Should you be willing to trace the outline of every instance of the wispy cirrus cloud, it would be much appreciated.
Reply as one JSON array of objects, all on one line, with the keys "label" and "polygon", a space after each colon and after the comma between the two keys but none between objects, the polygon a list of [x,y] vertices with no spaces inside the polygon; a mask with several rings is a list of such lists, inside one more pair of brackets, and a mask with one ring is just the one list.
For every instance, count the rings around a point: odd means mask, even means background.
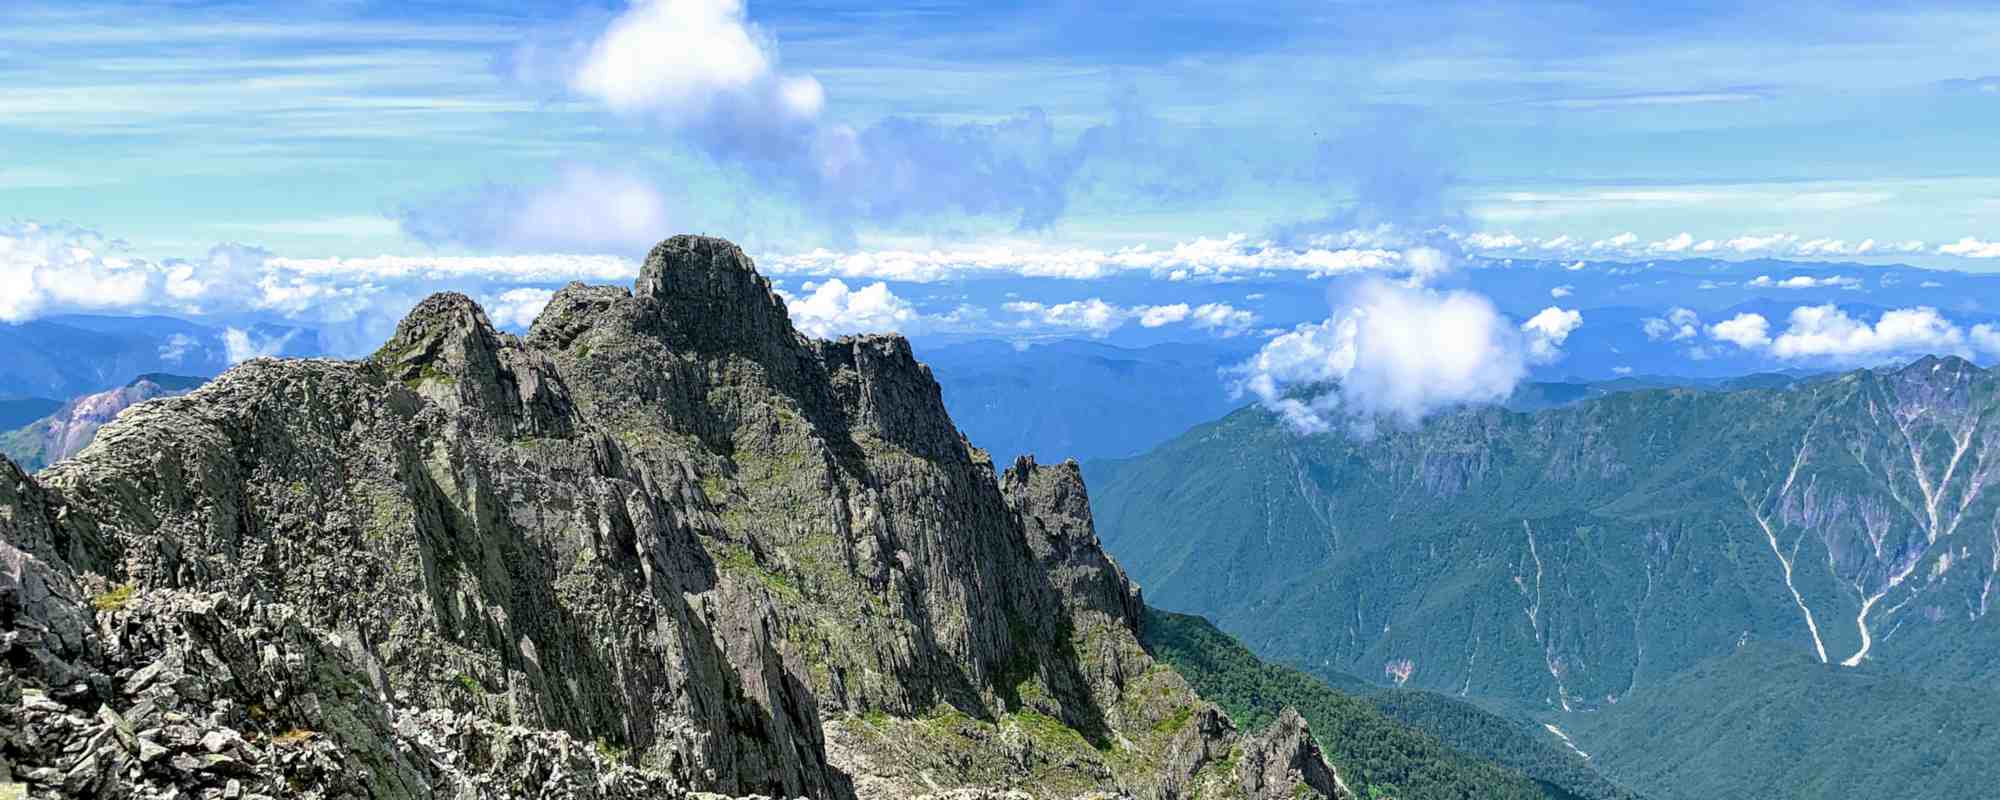
[{"label": "wispy cirrus cloud", "polygon": [[1730,90],[1649,92],[1579,97],[1565,97],[1526,101],[1525,105],[1543,106],[1566,109],[1613,109],[1630,107],[1669,106],[1726,103],[1744,103],[1765,100],[1768,95],[1764,90],[1728,89]]},{"label": "wispy cirrus cloud", "polygon": [[1958,243],[1934,248],[1922,240],[1893,241],[1868,237],[1853,239],[1830,237],[1808,237],[1784,232],[1735,234],[1730,236],[1698,237],[1685,231],[1659,239],[1648,239],[1630,231],[1598,238],[1559,234],[1551,236],[1521,236],[1508,232],[1481,232],[1463,236],[1460,240],[1471,251],[1492,255],[1533,255],[1549,257],[1660,258],[1721,257],[1779,257],[1809,259],[1938,255],[1978,258],[1989,252],[2000,255],[2000,248],[1989,250],[1979,240],[1968,238]]}]

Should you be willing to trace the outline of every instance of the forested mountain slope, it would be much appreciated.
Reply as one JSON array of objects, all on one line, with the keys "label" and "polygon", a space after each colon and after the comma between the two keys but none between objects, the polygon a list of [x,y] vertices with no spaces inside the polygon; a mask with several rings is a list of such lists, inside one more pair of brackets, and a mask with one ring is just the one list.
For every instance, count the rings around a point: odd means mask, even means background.
[{"label": "forested mountain slope", "polygon": [[[1091,465],[1098,523],[1106,543],[1160,607],[1206,614],[1267,658],[1502,704],[1542,709],[1558,730],[1592,709],[1614,721],[1625,704],[1711,660],[1763,642],[1830,673],[1859,666],[1915,680],[1920,687],[1981,684],[2000,668],[2000,624],[1992,616],[2000,573],[2000,432],[2000,378],[1958,358],[1927,358],[1900,368],[1858,371],[1779,387],[1723,391],[1676,389],[1623,392],[1533,414],[1471,407],[1366,439],[1337,434],[1301,438],[1259,408],[1241,410],[1135,459]],[[1692,703],[1671,712],[1708,725],[1765,723],[1709,715],[1721,705]],[[1949,744],[1928,739],[1910,744],[1938,760],[1951,757]],[[1623,764],[1655,755],[1604,752],[1598,757]],[[1642,792],[1671,784],[1672,772],[1656,772]],[[1925,713],[1906,706],[1877,708],[1881,714]]]}]

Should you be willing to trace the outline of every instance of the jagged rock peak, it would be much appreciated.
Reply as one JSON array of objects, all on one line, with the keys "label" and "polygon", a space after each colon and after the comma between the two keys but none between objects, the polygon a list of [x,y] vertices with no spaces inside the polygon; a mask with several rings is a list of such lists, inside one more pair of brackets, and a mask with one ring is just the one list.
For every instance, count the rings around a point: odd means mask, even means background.
[{"label": "jagged rock peak", "polygon": [[461,293],[449,292],[432,295],[417,305],[401,322],[395,335],[370,358],[389,380],[401,383],[449,410],[479,409],[482,413],[469,416],[470,421],[517,433],[548,433],[568,430],[568,390],[544,356],[522,346],[516,337],[498,332],[476,302]]},{"label": "jagged rock peak", "polygon": [[1286,707],[1275,722],[1261,734],[1246,740],[1244,758],[1239,775],[1244,793],[1251,797],[1292,797],[1307,787],[1328,798],[1349,798],[1354,796],[1328,761],[1313,737],[1304,718],[1294,709]]},{"label": "jagged rock peak", "polygon": [[1899,368],[1891,368],[1895,374],[1923,379],[1939,376],[1948,375],[1956,379],[1961,379],[1965,376],[1983,374],[1983,370],[1971,361],[1956,355],[1928,355]]},{"label": "jagged rock peak", "polygon": [[416,369],[446,355],[448,349],[462,355],[471,350],[490,352],[496,347],[498,334],[480,306],[468,296],[454,292],[432,294],[417,305],[399,324],[395,335],[377,351],[372,360],[393,371]]},{"label": "jagged rock peak", "polygon": [[1008,487],[1010,494],[1025,490],[1030,491],[1040,502],[1045,510],[1064,518],[1076,520],[1080,528],[1087,531],[1091,528],[1091,515],[1087,492],[1080,465],[1072,458],[1051,467],[1040,465],[1032,454],[1022,454],[1007,470],[1002,480],[1003,486]]},{"label": "jagged rock peak", "polygon": [[656,245],[646,259],[633,293],[642,300],[656,305],[669,332],[684,343],[702,347],[789,342],[798,338],[781,298],[773,291],[769,280],[758,272],[750,258],[738,247],[725,239],[681,234]]}]

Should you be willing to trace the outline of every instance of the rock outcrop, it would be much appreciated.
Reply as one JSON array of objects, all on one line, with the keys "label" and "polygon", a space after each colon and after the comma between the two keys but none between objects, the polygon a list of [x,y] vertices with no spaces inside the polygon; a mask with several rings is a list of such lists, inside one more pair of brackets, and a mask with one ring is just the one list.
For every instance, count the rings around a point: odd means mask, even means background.
[{"label": "rock outcrop", "polygon": [[0,481],[0,776],[28,782],[31,796],[680,798],[695,792],[792,797],[1292,797],[1300,787],[1331,795],[1330,770],[1301,723],[1249,738],[1138,645],[1139,594],[1098,545],[1078,468],[1020,460],[1003,474],[951,426],[932,376],[899,336],[809,340],[740,250],[723,240],[682,236],[653,250],[633,291],[574,284],[560,291],[524,338],[498,332],[467,297],[441,294],[420,303],[385,346],[366,361],[262,360],[245,363],[192,394],[136,406],[99,432],[93,447],[31,479],[8,466]]}]

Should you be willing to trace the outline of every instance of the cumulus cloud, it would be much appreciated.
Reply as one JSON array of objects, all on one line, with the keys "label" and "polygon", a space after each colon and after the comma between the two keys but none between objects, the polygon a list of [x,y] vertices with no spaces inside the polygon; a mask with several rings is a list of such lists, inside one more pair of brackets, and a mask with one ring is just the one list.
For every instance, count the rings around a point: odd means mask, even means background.
[{"label": "cumulus cloud", "polygon": [[1861,287],[1861,279],[1849,276],[1835,276],[1817,277],[1806,275],[1796,275],[1788,278],[1774,279],[1767,275],[1760,275],[1750,281],[1745,285],[1762,288],[1801,289],[1830,288],[1857,289]]},{"label": "cumulus cloud", "polygon": [[1521,325],[1521,329],[1526,335],[1527,354],[1530,361],[1537,364],[1553,363],[1562,356],[1560,348],[1570,334],[1583,324],[1582,314],[1576,310],[1566,310],[1550,305]]},{"label": "cumulus cloud", "polygon": [[838,102],[814,76],[782,66],[778,36],[756,24],[742,0],[632,0],[602,24],[548,32],[515,49],[507,63],[514,78],[528,88],[600,106],[626,119],[663,131],[705,154],[726,169],[745,171],[758,187],[794,201],[836,241],[851,241],[862,223],[901,223],[954,213],[993,218],[1012,217],[1020,230],[1046,230],[1066,212],[1072,192],[1092,187],[1091,178],[1116,173],[1123,185],[1154,196],[1181,196],[1207,191],[1221,178],[1204,155],[1208,144],[1160,123],[1129,90],[1110,97],[1110,119],[1073,134],[1039,108],[1027,108],[1007,118],[952,123],[894,115],[859,125],[834,112]]},{"label": "cumulus cloud", "polygon": [[1669,254],[1686,252],[1697,244],[1691,234],[1684,232],[1668,239],[1651,243],[1647,248],[1655,252]]},{"label": "cumulus cloud", "polygon": [[[271,314],[319,325],[367,324],[393,327],[393,317],[425,293],[455,289],[493,300],[497,317],[504,317],[534,297],[510,292],[530,284],[543,286],[575,280],[622,283],[637,275],[639,265],[631,260],[602,256],[575,256],[292,258],[242,244],[220,244],[194,259],[152,259],[136,255],[118,241],[86,229],[21,223],[0,226],[0,321],[14,322],[59,312],[160,313],[192,316],[241,313]],[[172,345],[164,357],[189,352]]]},{"label": "cumulus cloud", "polygon": [[1510,324],[1485,297],[1467,291],[1446,291],[1379,280],[1363,281],[1329,319],[1299,326],[1272,339],[1253,358],[1230,371],[1236,393],[1253,397],[1301,434],[1325,433],[1345,418],[1356,432],[1365,433],[1381,418],[1411,425],[1434,411],[1463,404],[1503,400],[1526,374],[1531,357],[1554,357],[1556,348],[1582,321],[1579,313],[1550,307],[1521,327]]},{"label": "cumulus cloud", "polygon": [[1091,336],[1104,337],[1135,316],[1144,316],[1145,310],[1122,308],[1096,298],[1049,305],[1030,301],[1016,301],[1003,304],[1004,311],[1028,317],[1022,321],[1023,328],[1037,325],[1088,332]]},{"label": "cumulus cloud", "polygon": [[165,277],[159,265],[122,255],[123,246],[92,231],[72,227],[21,223],[0,225],[0,321],[16,322],[31,318],[50,307],[91,310],[133,307],[160,293]]},{"label": "cumulus cloud", "polygon": [[554,291],[546,288],[522,287],[504,291],[484,297],[480,302],[490,320],[498,327],[517,330],[522,330],[531,326],[553,297]]},{"label": "cumulus cloud", "polygon": [[1595,251],[1623,251],[1629,249],[1639,241],[1639,237],[1635,233],[1626,232],[1614,236],[1592,242],[1588,249]]},{"label": "cumulus cloud", "polygon": [[1669,310],[1665,317],[1655,317],[1642,320],[1642,329],[1649,340],[1679,341],[1696,337],[1699,332],[1700,321],[1697,312],[1687,308],[1676,307]]},{"label": "cumulus cloud", "polygon": [[1249,310],[1239,309],[1224,303],[1207,303],[1194,308],[1190,315],[1191,324],[1197,328],[1215,331],[1224,336],[1232,336],[1247,332],[1258,322],[1258,316]]},{"label": "cumulus cloud", "polygon": [[1101,338],[1134,321],[1147,328],[1158,328],[1180,323],[1227,337],[1249,332],[1258,319],[1254,313],[1222,303],[1211,303],[1194,306],[1184,304],[1121,306],[1096,298],[1052,304],[1035,301],[1013,301],[1003,304],[1002,310],[1020,317],[1014,324],[1021,328],[1049,328],[1082,332]]},{"label": "cumulus cloud", "polygon": [[811,75],[781,74],[769,37],[748,21],[743,0],[635,0],[590,46],[569,74],[569,85],[576,93],[599,100],[617,112],[655,114],[664,121],[679,124],[717,114],[763,114],[783,120],[809,120],[818,116],[824,104],[824,90]]},{"label": "cumulus cloud", "polygon": [[839,279],[832,279],[822,283],[806,284],[807,295],[784,295],[793,323],[801,331],[814,337],[827,338],[848,334],[892,332],[909,332],[922,321],[922,316],[909,302],[893,293],[887,283],[877,282],[856,290]]},{"label": "cumulus cloud", "polygon": [[269,357],[279,354],[299,333],[299,329],[289,329],[278,335],[265,335],[253,330],[230,327],[225,330],[223,338],[229,363],[233,364],[256,358]]},{"label": "cumulus cloud", "polygon": [[1763,315],[1752,313],[1740,313],[1729,319],[1709,326],[1708,331],[1712,338],[1734,344],[1742,349],[1757,349],[1768,345],[1771,340],[1769,334],[1770,323]]},{"label": "cumulus cloud", "polygon": [[1184,303],[1149,307],[1140,313],[1139,320],[1142,327],[1155,328],[1184,321],[1192,311],[1191,307]]},{"label": "cumulus cloud", "polygon": [[2000,353],[2000,329],[1993,325],[1983,323],[1975,325],[1969,330],[1968,335],[1973,345],[1977,350],[1988,353]]},{"label": "cumulus cloud", "polygon": [[1957,242],[1944,245],[1937,249],[1940,254],[1979,259],[2000,258],[2000,242],[1991,242],[1972,237],[1965,237]]},{"label": "cumulus cloud", "polygon": [[1791,312],[1788,329],[1771,342],[1771,354],[1784,359],[1821,358],[1836,361],[1872,361],[1890,357],[1926,353],[1963,351],[1964,334],[1958,327],[1942,317],[1935,308],[1918,307],[1885,311],[1873,325],[1852,317],[1835,305],[1797,307]]},{"label": "cumulus cloud", "polygon": [[1744,313],[1709,328],[1710,336],[1748,350],[1760,350],[1778,359],[1866,364],[1930,353],[1969,354],[1968,344],[1982,351],[2000,352],[2000,332],[1987,325],[1974,326],[1970,333],[1943,316],[1935,307],[1919,306],[1885,311],[1873,322],[1857,318],[1837,306],[1828,304],[1796,307],[1789,313],[1785,329],[1773,336],[1769,321],[1760,315]]},{"label": "cumulus cloud", "polygon": [[1573,285],[1566,285],[1551,288],[1549,292],[1552,299],[1560,299],[1572,296],[1574,289]]}]

